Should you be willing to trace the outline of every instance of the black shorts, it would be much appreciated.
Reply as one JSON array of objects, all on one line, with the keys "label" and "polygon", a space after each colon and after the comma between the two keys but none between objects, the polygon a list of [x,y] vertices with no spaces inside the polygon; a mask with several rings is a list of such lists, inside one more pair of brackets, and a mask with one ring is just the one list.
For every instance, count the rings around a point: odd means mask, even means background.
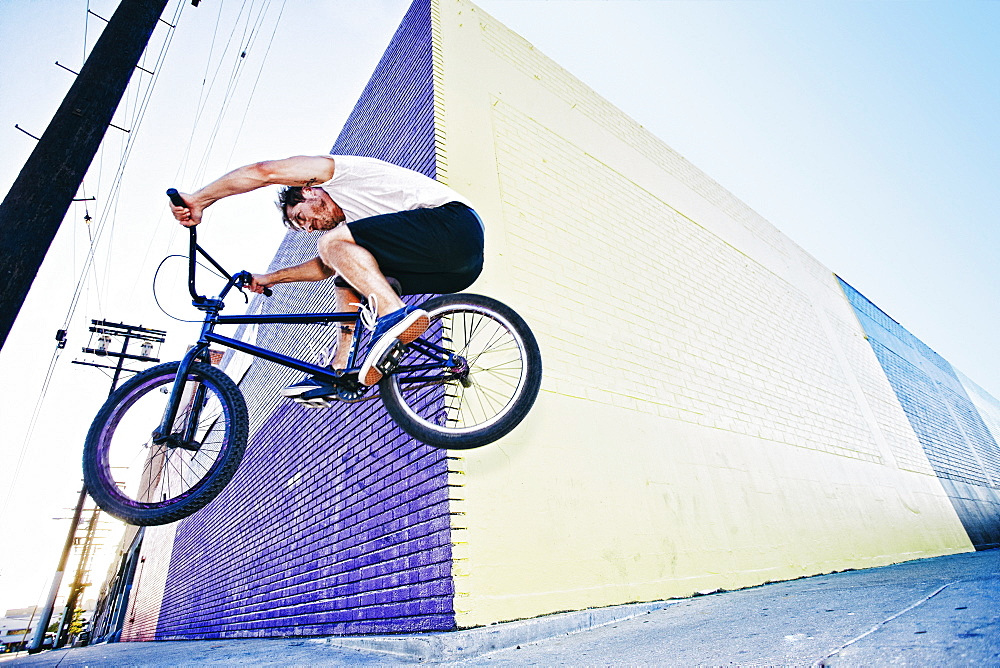
[{"label": "black shorts", "polygon": [[[383,275],[397,279],[402,288],[402,294],[441,294],[457,292],[469,287],[482,272],[484,238],[482,225],[477,215],[467,206],[458,202],[452,202],[439,207],[412,210],[370,217],[348,223],[348,227],[356,243],[373,254]],[[345,285],[338,276],[337,285]]]}]

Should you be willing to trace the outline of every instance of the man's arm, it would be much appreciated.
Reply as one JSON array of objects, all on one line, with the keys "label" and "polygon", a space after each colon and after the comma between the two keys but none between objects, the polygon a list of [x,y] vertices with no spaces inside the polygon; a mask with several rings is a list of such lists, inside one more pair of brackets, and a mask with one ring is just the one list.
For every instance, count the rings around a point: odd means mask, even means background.
[{"label": "man's arm", "polygon": [[279,160],[264,161],[244,166],[230,172],[210,183],[193,194],[180,193],[188,207],[178,207],[171,204],[172,215],[183,225],[190,227],[200,223],[204,209],[220,199],[233,195],[245,193],[269,185],[308,186],[326,182],[333,177],[335,166],[334,158],[326,156],[297,156]]},{"label": "man's arm", "polygon": [[263,289],[279,283],[296,282],[315,282],[334,276],[336,272],[324,264],[318,256],[302,264],[278,270],[268,274],[253,274],[253,281],[249,287],[253,292],[262,293]]}]

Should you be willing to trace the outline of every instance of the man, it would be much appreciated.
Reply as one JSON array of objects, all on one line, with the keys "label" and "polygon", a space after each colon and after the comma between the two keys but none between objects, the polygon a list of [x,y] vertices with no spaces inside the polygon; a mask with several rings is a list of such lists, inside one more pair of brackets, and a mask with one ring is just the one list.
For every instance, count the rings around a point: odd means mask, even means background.
[{"label": "man", "polygon": [[[483,225],[468,200],[446,186],[419,173],[377,159],[348,156],[298,156],[281,160],[265,161],[235,169],[191,194],[181,193],[187,207],[170,206],[174,217],[187,227],[200,224],[204,210],[219,199],[271,185],[281,185],[278,203],[284,223],[292,229],[323,233],[317,241],[318,256],[301,264],[265,274],[254,274],[250,288],[255,292],[279,283],[322,280],[336,276],[336,310],[348,311],[360,301],[358,294],[369,295],[369,306],[377,317],[369,349],[357,378],[365,385],[377,384],[383,373],[376,367],[397,340],[408,345],[430,326],[427,312],[404,304],[386,277],[397,280],[403,294],[459,292],[473,283],[483,268]],[[337,389],[312,377],[283,390],[284,396],[295,398],[328,387],[331,394]],[[342,326],[332,368],[342,371],[346,366],[352,329]]]}]

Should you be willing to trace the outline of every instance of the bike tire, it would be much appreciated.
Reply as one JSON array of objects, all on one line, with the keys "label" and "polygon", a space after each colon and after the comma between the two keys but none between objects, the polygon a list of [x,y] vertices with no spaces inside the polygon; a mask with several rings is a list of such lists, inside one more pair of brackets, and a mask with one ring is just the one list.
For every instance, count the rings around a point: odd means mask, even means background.
[{"label": "bike tire", "polygon": [[433,298],[421,306],[430,316],[431,326],[421,338],[461,355],[468,362],[462,375],[432,382],[420,381],[420,372],[407,372],[405,367],[420,364],[420,354],[412,344],[399,363],[399,371],[388,373],[380,382],[380,397],[391,417],[407,433],[421,442],[441,449],[471,449],[494,442],[514,429],[527,415],[538,395],[542,376],[542,361],[537,342],[529,327],[517,313],[497,300],[479,295],[461,293]]},{"label": "bike tire", "polygon": [[167,524],[187,517],[213,500],[232,479],[243,457],[248,437],[248,419],[245,401],[238,387],[224,372],[207,364],[193,363],[189,369],[184,398],[173,429],[175,434],[188,425],[193,414],[199,419],[188,448],[152,443],[152,432],[158,428],[169,401],[170,391],[179,367],[179,361],[159,365],[137,374],[114,392],[99,411],[88,432],[83,455],[84,480],[88,492],[101,509],[126,523],[142,526]]}]

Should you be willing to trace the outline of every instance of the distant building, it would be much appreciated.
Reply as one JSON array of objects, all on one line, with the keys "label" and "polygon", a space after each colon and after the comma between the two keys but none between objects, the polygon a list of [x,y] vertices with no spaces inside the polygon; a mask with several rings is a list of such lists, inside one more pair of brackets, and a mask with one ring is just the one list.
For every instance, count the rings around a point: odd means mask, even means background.
[{"label": "distant building", "polygon": [[32,636],[32,630],[37,622],[36,607],[8,609],[0,622],[0,652],[12,652],[25,649]]},{"label": "distant building", "polygon": [[[494,295],[522,314],[539,338],[545,369],[541,395],[525,422],[500,442],[474,451],[444,452],[415,442],[397,429],[377,401],[309,411],[278,397],[276,390],[299,376],[268,363],[227,358],[250,404],[251,436],[246,458],[231,485],[208,507],[175,525],[146,529],[118,569],[120,636],[129,640],[413,632],[465,628],[565,611],[669,597],[1000,546],[1000,403],[712,179],[506,27],[466,0],[415,0],[331,152],[379,157],[443,181],[474,201],[486,224],[486,269],[471,291]],[[276,285],[272,299],[257,302],[261,312],[328,310],[332,285]],[[260,327],[241,334],[285,352],[303,353],[332,328]],[[289,231],[274,260],[286,267],[315,255],[315,239]]]}]

